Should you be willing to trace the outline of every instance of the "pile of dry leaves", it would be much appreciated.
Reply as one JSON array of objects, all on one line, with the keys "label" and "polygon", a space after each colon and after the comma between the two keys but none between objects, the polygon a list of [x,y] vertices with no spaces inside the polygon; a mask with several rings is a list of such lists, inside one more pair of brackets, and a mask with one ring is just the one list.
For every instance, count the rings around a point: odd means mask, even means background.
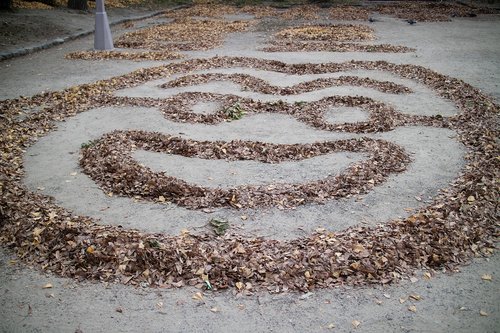
[{"label": "pile of dry leaves", "polygon": [[[80,163],[84,171],[106,191],[135,198],[170,202],[192,209],[210,208],[225,206],[240,208],[249,208],[275,206],[283,208],[365,193],[385,180],[391,173],[404,171],[410,159],[400,147],[385,141],[365,138],[308,144],[282,145],[256,142],[238,141],[225,142],[219,141],[212,142],[188,140],[163,134],[134,131],[122,132],[116,131],[106,135],[83,150]],[[162,172],[156,173],[134,161],[131,153],[137,149],[204,159],[235,160],[254,160],[266,163],[279,163],[283,161],[297,161],[321,155],[344,151],[365,153],[370,156],[367,160],[349,167],[345,173],[306,183],[294,184],[275,184],[258,186],[246,185],[228,189],[216,189],[197,186],[167,175]]]},{"label": "pile of dry leaves", "polygon": [[221,45],[226,34],[230,33],[244,31],[254,23],[250,21],[239,21],[229,22],[222,20],[177,19],[173,22],[154,26],[125,34],[118,39],[116,43],[116,47],[148,49],[157,50],[181,51],[204,50],[213,48]]},{"label": "pile of dry leaves", "polygon": [[458,3],[447,3],[425,2],[395,2],[397,3],[386,4],[382,4],[375,7],[375,10],[381,14],[393,16],[403,19],[410,19],[418,21],[450,21],[452,17],[474,17],[478,14],[489,14],[497,12],[487,8],[479,8]]},{"label": "pile of dry leaves", "polygon": [[374,39],[373,29],[365,25],[341,24],[334,24],[330,25],[309,25],[287,28],[275,34],[275,37],[279,39],[305,40],[326,41],[335,41],[339,42],[352,41],[365,41]]},{"label": "pile of dry leaves", "polygon": [[372,28],[365,25],[341,24],[334,24],[332,25],[309,25],[287,28],[275,34],[273,39],[262,50],[268,52],[306,52],[317,51],[340,52],[412,52],[414,49],[402,46],[396,46],[388,44],[368,44],[358,43],[375,39]]},{"label": "pile of dry leaves", "polygon": [[131,60],[135,61],[152,60],[170,60],[179,59],[183,57],[181,54],[175,52],[163,51],[130,52],[113,50],[114,51],[82,51],[74,52],[70,53],[65,56],[67,59],[90,60],[106,60],[110,59],[117,60]]},{"label": "pile of dry leaves", "polygon": [[[450,127],[450,118],[438,116],[419,116],[405,115],[398,112],[393,108],[383,103],[377,102],[369,98],[360,96],[329,96],[314,102],[298,102],[291,104],[282,101],[274,102],[262,102],[227,94],[219,94],[196,92],[185,92],[166,99],[127,97],[112,97],[106,100],[107,105],[124,106],[154,107],[159,109],[167,119],[178,122],[184,122],[210,124],[216,124],[226,121],[231,121],[239,119],[243,116],[248,116],[259,113],[278,113],[288,115],[317,129],[332,131],[358,133],[368,133],[393,130],[396,126],[409,125],[426,125],[440,127]],[[328,110],[335,107],[354,107],[362,109],[369,114],[369,120],[352,123],[330,123],[325,119],[325,115]],[[216,112],[208,114],[202,114],[191,111],[192,106],[200,102],[216,102],[221,106]]]},{"label": "pile of dry leaves", "polygon": [[178,9],[169,10],[163,15],[170,18],[182,19],[190,17],[213,18],[222,18],[226,15],[238,13],[238,8],[234,6],[213,4],[208,5],[202,4],[197,5]]},{"label": "pile of dry leaves", "polygon": [[342,6],[337,6],[330,8],[328,13],[330,18],[336,20],[359,20],[368,21],[371,11],[367,8],[354,6],[340,5]]},{"label": "pile of dry leaves", "polygon": [[367,7],[343,5],[333,6],[326,10],[316,5],[302,5],[279,9],[275,7],[267,6],[254,6],[250,5],[239,7],[225,5],[205,4],[200,4],[186,8],[168,11],[166,16],[175,18],[198,17],[216,17],[221,18],[225,15],[232,14],[253,14],[255,18],[272,17],[278,17],[284,20],[317,20],[321,18],[320,13],[325,12],[329,18],[336,20],[360,20],[367,21],[372,13],[377,12],[384,15],[394,16],[403,19],[411,19],[419,21],[448,21],[454,17],[472,17],[478,14],[488,14],[498,12],[492,9],[457,3],[442,3],[419,1],[401,1],[388,4],[381,4],[374,6],[365,6]]},{"label": "pile of dry leaves", "polygon": [[114,43],[115,47],[127,49],[145,49],[150,51],[130,52],[120,50],[110,51],[83,51],[71,53],[66,56],[69,59],[92,60],[100,59],[133,60],[169,60],[182,58],[182,56],[174,51],[184,51],[205,50],[214,48],[220,46],[228,33],[243,31],[255,23],[252,21],[238,21],[230,22],[222,20],[200,20],[185,18],[183,19],[177,19],[172,22],[151,27],[127,33],[123,35]]},{"label": "pile of dry leaves", "polygon": [[[346,284],[388,283],[408,276],[416,269],[452,268],[476,256],[492,254],[498,234],[499,157],[498,124],[499,106],[477,89],[461,81],[415,65],[400,65],[381,61],[371,62],[359,61],[319,64],[286,64],[282,62],[250,58],[218,57],[207,59],[198,59],[147,69],[141,69],[126,75],[75,87],[59,92],[46,93],[27,98],[2,101],[0,105],[0,207],[1,223],[0,242],[17,253],[24,261],[50,272],[69,277],[164,287],[205,286],[209,283],[215,289],[234,288],[246,292],[263,288],[273,292],[292,290],[308,290]],[[137,232],[113,226],[101,226],[88,217],[76,216],[56,204],[50,197],[28,191],[22,182],[24,151],[38,139],[53,130],[57,123],[80,112],[115,102],[114,91],[171,75],[198,70],[246,67],[292,74],[321,74],[356,69],[382,70],[425,84],[442,97],[456,104],[460,111],[459,115],[448,119],[449,126],[457,132],[461,141],[467,148],[467,164],[458,178],[426,207],[405,219],[371,227],[359,226],[334,233],[319,229],[309,236],[288,241],[248,237],[231,233],[222,235],[192,235],[187,231],[178,236]],[[374,158],[378,156],[394,161],[386,152],[387,144],[381,141],[368,140],[325,143],[308,146],[275,146],[263,152],[264,143],[255,142],[196,142],[144,132],[115,132],[105,136],[83,154],[94,154],[102,161],[117,156],[106,164],[97,164],[95,177],[103,177],[103,185],[120,186],[112,182],[105,184],[105,175],[114,176],[109,164],[119,164],[121,158],[127,159],[132,143],[146,149],[164,151],[177,148],[179,153],[213,157],[226,155],[235,158],[248,155],[252,158],[268,160],[290,153],[286,158],[301,158],[322,149],[365,149]],[[182,192],[192,190],[181,186],[178,191],[164,188],[171,197],[188,200]],[[378,183],[385,171],[373,165],[365,165]],[[138,187],[125,187],[134,191],[155,190],[157,184],[146,181]],[[166,179],[160,175],[146,174],[161,186]],[[122,179],[139,176],[136,170],[127,170]],[[297,197],[297,193],[286,189],[280,195]],[[233,193],[218,197],[231,202]],[[361,168],[361,182],[367,183],[365,171]],[[260,196],[269,195],[272,191],[264,188]],[[109,149],[108,157],[101,155]],[[29,112],[34,109],[43,109],[38,112]],[[87,164],[94,159],[84,159]]]},{"label": "pile of dry leaves", "polygon": [[346,85],[355,86],[361,86],[375,89],[387,93],[411,93],[412,91],[407,87],[387,81],[380,81],[368,78],[363,78],[355,76],[341,76],[337,78],[321,78],[300,83],[293,86],[285,87],[271,85],[264,80],[247,74],[230,74],[209,73],[205,74],[198,74],[186,75],[170,81],[160,86],[166,88],[178,87],[203,84],[212,81],[230,81],[240,85],[243,90],[250,90],[264,94],[279,95],[294,95],[309,92],[334,86],[342,86]]}]

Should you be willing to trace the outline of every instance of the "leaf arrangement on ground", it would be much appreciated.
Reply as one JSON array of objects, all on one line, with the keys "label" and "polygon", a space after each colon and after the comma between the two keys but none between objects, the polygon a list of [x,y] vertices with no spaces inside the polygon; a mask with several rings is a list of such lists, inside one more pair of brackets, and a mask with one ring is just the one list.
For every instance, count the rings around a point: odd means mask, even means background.
[{"label": "leaf arrangement on ground", "polygon": [[[50,272],[69,277],[165,287],[179,287],[185,285],[204,287],[207,276],[213,289],[223,289],[245,283],[274,292],[290,290],[308,290],[339,285],[356,285],[396,281],[418,269],[450,268],[467,261],[474,256],[490,254],[498,235],[497,209],[499,157],[497,118],[500,109],[491,99],[464,82],[416,65],[402,65],[379,61],[351,61],[343,63],[308,64],[286,64],[278,61],[233,57],[202,58],[136,71],[126,75],[64,90],[1,102],[0,185],[1,243],[15,251],[24,261]],[[115,104],[120,98],[112,93],[118,89],[136,86],[148,81],[199,70],[248,67],[290,74],[322,74],[357,69],[385,71],[426,85],[443,98],[455,103],[461,113],[448,119],[415,117],[401,121],[393,126],[419,122],[428,126],[448,127],[458,132],[461,142],[468,148],[467,164],[458,178],[429,205],[406,218],[371,227],[357,226],[335,233],[320,229],[309,236],[286,241],[242,236],[230,230],[218,236],[212,234],[194,235],[184,231],[180,236],[147,233],[110,226],[100,225],[89,217],[75,215],[56,204],[52,198],[27,190],[23,182],[23,154],[26,149],[55,128],[58,122],[90,109]],[[346,185],[346,190],[363,191],[365,184],[380,183],[388,172],[401,172],[408,162],[408,157],[396,147],[382,141],[368,140],[320,143],[308,146],[268,145],[257,142],[197,142],[154,133],[129,131],[111,133],[83,148],[83,164],[97,162],[87,170],[103,186],[116,186],[114,170],[104,169],[107,157],[128,160],[132,144],[159,151],[177,149],[180,154],[193,154],[210,158],[248,158],[267,161],[280,161],[282,156],[300,158],[309,154],[328,153],[329,149],[366,149],[367,153],[396,163],[397,168],[377,169],[370,163],[358,168],[361,183]],[[188,195],[200,193],[201,203],[207,196],[211,205],[223,204],[236,209],[251,202],[238,189],[216,196],[210,190],[177,183],[166,175],[148,173],[140,167],[129,174],[133,177],[145,174],[145,180],[136,187],[124,183],[123,192],[152,198],[156,196],[195,208],[204,206],[189,202]],[[285,197],[308,200],[303,195],[309,189],[285,185],[278,194],[268,190],[262,191],[262,205],[273,204]],[[166,190],[157,193],[148,191],[166,183]],[[326,183],[325,194],[341,180]],[[387,153],[388,148],[401,152],[393,156]],[[240,105],[251,110],[245,103],[256,103],[242,100]],[[85,158],[86,154],[95,154],[96,158]]]}]

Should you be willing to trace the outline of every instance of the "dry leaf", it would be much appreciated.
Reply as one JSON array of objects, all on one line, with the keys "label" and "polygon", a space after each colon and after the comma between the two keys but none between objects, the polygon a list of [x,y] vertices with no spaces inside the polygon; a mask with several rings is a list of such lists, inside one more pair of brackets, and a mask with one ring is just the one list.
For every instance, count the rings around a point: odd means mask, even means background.
[{"label": "dry leaf", "polygon": [[356,244],[353,246],[353,250],[355,253],[359,253],[365,250],[364,246],[360,244]]},{"label": "dry leaf", "polygon": [[335,324],[331,323],[327,325],[327,329],[331,329],[335,328]]},{"label": "dry leaf", "polygon": [[492,281],[492,275],[488,274],[483,274],[481,277],[482,280],[488,281]]},{"label": "dry leaf", "polygon": [[216,313],[221,311],[217,308],[219,307],[212,307],[210,310],[210,311]]},{"label": "dry leaf", "polygon": [[238,290],[242,290],[244,288],[244,284],[241,282],[239,281],[235,283],[235,285]]},{"label": "dry leaf", "polygon": [[203,296],[201,292],[196,292],[192,297],[193,300],[201,301],[203,300]]},{"label": "dry leaf", "polygon": [[36,237],[40,236],[40,234],[46,229],[44,228],[39,228],[37,227],[33,229],[33,233],[32,231],[34,237]]},{"label": "dry leaf", "polygon": [[416,312],[417,310],[416,306],[414,305],[412,305],[408,307],[408,310],[412,312]]},{"label": "dry leaf", "polygon": [[42,288],[42,289],[46,289],[53,288],[53,285],[50,283],[45,284]]},{"label": "dry leaf", "polygon": [[354,328],[357,328],[361,323],[361,322],[357,320],[353,320],[351,323]]},{"label": "dry leaf", "polygon": [[489,313],[483,310],[480,310],[480,315],[483,316],[489,316]]},{"label": "dry leaf", "polygon": [[400,304],[404,304],[402,303],[406,302],[407,299],[405,298],[400,298],[399,300]]},{"label": "dry leaf", "polygon": [[429,272],[425,272],[423,275],[426,280],[430,280],[432,276]]},{"label": "dry leaf", "polygon": [[417,301],[420,301],[422,298],[420,295],[416,294],[411,294],[409,297]]},{"label": "dry leaf", "polygon": [[349,266],[355,270],[358,270],[360,268],[361,264],[358,260],[357,262],[354,262]]}]

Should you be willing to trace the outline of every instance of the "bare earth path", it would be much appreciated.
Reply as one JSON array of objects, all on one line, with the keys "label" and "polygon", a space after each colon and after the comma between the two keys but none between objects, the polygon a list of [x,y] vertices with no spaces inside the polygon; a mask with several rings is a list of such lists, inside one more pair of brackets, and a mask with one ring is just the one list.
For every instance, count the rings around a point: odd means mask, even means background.
[{"label": "bare earth path", "polygon": [[[210,232],[207,222],[214,217],[230,221],[230,231],[253,237],[283,241],[307,236],[316,230],[335,232],[357,226],[373,226],[395,219],[408,217],[412,212],[427,205],[463,171],[467,151],[452,129],[418,125],[397,127],[388,131],[361,133],[321,130],[290,114],[246,112],[242,119],[214,124],[179,122],[165,117],[157,106],[118,105],[93,108],[57,124],[57,129],[38,140],[23,155],[24,171],[23,184],[31,191],[54,197],[57,204],[70,210],[76,215],[91,216],[102,224],[175,235],[188,231],[194,235]],[[456,272],[416,270],[412,278],[391,285],[345,286],[313,290],[307,293],[289,292],[275,294],[260,290],[243,293],[234,286],[225,291],[202,291],[194,287],[171,289],[73,280],[42,273],[25,265],[5,248],[0,253],[0,332],[324,332],[498,332],[500,327],[499,255],[476,259]],[[202,210],[183,206],[110,195],[82,170],[79,160],[81,146],[114,130],[138,130],[164,133],[198,141],[233,140],[258,141],[275,144],[310,144],[320,141],[367,138],[388,141],[404,148],[412,161],[404,172],[392,174],[365,194],[305,204],[288,210],[276,205],[269,207],[245,207],[239,210],[225,206]],[[228,56],[275,60],[290,64],[311,63],[340,63],[351,60],[369,61],[384,60],[392,63],[419,65],[467,82],[500,103],[500,20],[498,14],[474,18],[457,18],[450,22],[418,22],[415,26],[385,15],[372,25],[378,44],[403,45],[417,50],[409,53],[344,52],[262,52],[263,43],[284,23],[270,19],[246,31],[229,34],[221,46],[210,50],[182,52],[186,59]],[[307,104],[332,96],[363,96],[387,104],[403,115],[449,117],[459,112],[455,106],[421,83],[380,70],[352,69],[336,73],[292,74],[259,68],[227,66],[171,75],[112,92],[118,98],[175,98],[179,93],[200,92],[211,94],[228,94],[269,103]],[[344,172],[351,166],[368,158],[368,153],[343,151],[301,160],[270,164],[253,161],[196,158],[137,149],[132,158],[149,168],[210,189],[238,188],[250,185],[311,182]],[[170,62],[113,60],[68,60],[63,57],[70,52],[90,49],[94,40],[89,36],[23,57],[0,62],[0,100],[31,95],[45,91],[55,91],[128,73],[136,69],[156,66]],[[308,92],[284,95],[267,94],[228,80],[218,80],[178,87],[160,87],[165,83],[193,74],[229,74],[242,73],[265,80],[270,86],[287,87],[318,79],[350,76],[397,83],[410,89],[410,93],[399,94],[381,91],[369,86],[334,85]],[[331,108],[325,112],[326,123],[338,124],[366,121],[370,114],[362,108]],[[138,21],[133,27],[115,26],[114,36],[168,21],[164,16]],[[192,111],[198,114],[213,114],[221,105],[217,102],[197,103]],[[239,15],[226,18],[248,20],[251,16]]]}]

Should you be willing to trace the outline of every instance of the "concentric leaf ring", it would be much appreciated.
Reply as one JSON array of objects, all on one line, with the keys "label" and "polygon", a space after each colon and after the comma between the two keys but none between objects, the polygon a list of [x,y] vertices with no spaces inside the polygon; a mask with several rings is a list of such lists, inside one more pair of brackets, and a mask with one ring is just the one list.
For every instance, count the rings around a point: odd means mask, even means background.
[{"label": "concentric leaf ring", "polygon": [[[375,186],[383,182],[390,174],[404,171],[410,160],[402,148],[386,141],[365,138],[305,144],[276,144],[246,141],[199,141],[184,139],[163,134],[140,131],[115,131],[94,142],[84,150],[80,163],[86,173],[109,192],[152,200],[162,197],[167,200],[182,206],[193,209],[229,206],[240,208],[250,208],[275,205],[279,204],[285,207],[294,207],[301,204],[324,201],[330,199],[365,193]],[[254,160],[266,163],[278,163],[284,161],[296,161],[341,151],[360,152],[371,155],[366,161],[352,165],[339,175],[331,175],[319,180],[296,184],[288,183],[273,184],[272,188],[266,185],[245,185],[227,189],[202,187],[165,174],[154,172],[135,161],[132,156],[132,151],[138,149],[205,159],[242,160]]]},{"label": "concentric leaf ring", "polygon": [[[306,290],[343,284],[387,283],[412,273],[415,269],[451,267],[468,261],[471,257],[491,252],[498,235],[498,173],[500,161],[498,118],[500,107],[490,98],[464,82],[416,65],[399,65],[382,61],[372,62],[354,61],[338,64],[287,64],[275,61],[247,58],[219,57],[210,59],[199,59],[136,71],[127,75],[56,92],[1,102],[0,187],[1,243],[13,249],[24,261],[50,272],[71,277],[168,287],[199,284],[202,274],[208,274],[213,288],[231,287],[237,281],[250,281],[254,286],[276,291],[295,289]],[[73,215],[44,195],[28,191],[22,183],[23,170],[22,159],[25,149],[52,129],[57,122],[78,113],[114,100],[113,91],[176,73],[212,68],[241,67],[245,66],[294,74],[328,73],[353,69],[384,70],[408,79],[413,79],[433,89],[438,95],[455,103],[461,114],[449,119],[449,126],[459,134],[459,138],[468,150],[466,165],[462,173],[445,192],[437,196],[431,204],[405,219],[391,221],[383,225],[354,227],[338,233],[318,232],[303,238],[287,241],[247,237],[231,234],[224,237],[183,235],[174,236],[146,233],[98,224],[89,218]],[[41,112],[28,114],[22,109],[42,108]],[[23,119],[18,118],[19,113],[26,115]]]}]

